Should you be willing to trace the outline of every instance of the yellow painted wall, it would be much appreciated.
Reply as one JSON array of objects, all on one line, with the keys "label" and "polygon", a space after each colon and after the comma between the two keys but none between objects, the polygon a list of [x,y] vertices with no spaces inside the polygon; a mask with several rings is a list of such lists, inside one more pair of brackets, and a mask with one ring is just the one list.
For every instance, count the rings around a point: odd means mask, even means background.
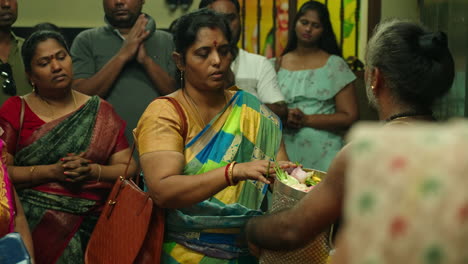
[{"label": "yellow painted wall", "polygon": [[[381,17],[383,19],[397,18],[408,19],[415,21],[419,21],[420,17],[420,11],[416,0],[382,0]],[[367,32],[368,22],[367,24],[368,8],[368,2],[374,0],[361,0],[361,9],[360,13],[361,17],[360,22],[360,26],[361,30],[359,38],[359,59],[364,61],[365,51],[368,37]]]},{"label": "yellow painted wall", "polygon": [[368,36],[367,32],[368,24],[367,16],[368,18],[368,0],[361,0],[360,17],[359,26],[360,30],[359,37],[359,59],[364,62],[365,54],[365,50]]},{"label": "yellow painted wall", "polygon": [[[19,16],[15,26],[20,27],[30,27],[42,22],[50,22],[55,24],[60,27],[94,27],[103,25],[103,20],[104,16],[102,4],[103,0],[18,0],[19,8]],[[172,21],[184,13],[179,9],[171,13],[164,0],[147,0],[142,10],[155,18],[158,27],[167,29]],[[197,9],[200,0],[194,0],[190,10]]]},{"label": "yellow painted wall", "polygon": [[[242,42],[246,50],[254,53],[258,53],[268,57],[277,56],[281,54],[286,45],[288,32],[281,29],[280,22],[278,22],[288,10],[284,11],[283,8],[288,6],[288,0],[277,0],[276,4],[277,20],[275,33],[272,33],[273,21],[273,0],[246,1],[245,11],[246,10],[244,27],[245,37]],[[345,58],[356,55],[356,32],[355,17],[357,4],[357,0],[348,0],[344,1],[344,21],[342,22],[340,18],[341,5],[341,1],[333,1],[329,0],[327,4],[330,14],[332,25],[339,44],[341,43],[340,38],[341,28],[343,28],[344,39],[343,44],[343,54]],[[261,12],[260,35],[258,32],[258,4],[260,2]],[[297,7],[300,8],[303,4],[310,0],[297,0]],[[276,50],[273,52],[272,46],[276,43]],[[326,0],[316,0],[324,4]],[[260,39],[260,48],[256,43]],[[275,37],[275,43],[273,43],[273,37]],[[290,22],[294,18],[289,18]]]},{"label": "yellow painted wall", "polygon": [[419,16],[418,0],[382,0],[382,7],[381,11],[382,19],[393,18],[400,18],[409,19],[415,21],[419,21],[420,15]]}]

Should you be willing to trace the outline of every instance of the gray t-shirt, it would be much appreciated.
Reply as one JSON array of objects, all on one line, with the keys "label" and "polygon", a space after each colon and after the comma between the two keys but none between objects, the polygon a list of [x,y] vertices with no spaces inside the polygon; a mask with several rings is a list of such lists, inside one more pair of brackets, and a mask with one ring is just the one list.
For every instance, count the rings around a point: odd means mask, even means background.
[{"label": "gray t-shirt", "polygon": [[[135,60],[127,63],[104,99],[112,104],[118,115],[127,122],[126,136],[129,141],[133,142],[132,130],[135,128],[140,117],[150,102],[160,95],[147,75],[145,69]],[[74,41],[71,50],[73,61],[74,79],[90,78],[99,71],[120,49],[124,40],[118,32],[110,24],[102,27],[86,30],[80,33]],[[174,77],[176,68],[172,58],[172,54],[174,47],[171,34],[156,29],[148,38],[145,42],[146,53],[171,76]]]}]

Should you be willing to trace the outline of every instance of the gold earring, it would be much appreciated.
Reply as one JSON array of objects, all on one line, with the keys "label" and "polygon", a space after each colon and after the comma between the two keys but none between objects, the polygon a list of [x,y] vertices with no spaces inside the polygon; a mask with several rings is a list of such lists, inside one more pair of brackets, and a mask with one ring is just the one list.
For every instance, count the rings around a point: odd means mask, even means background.
[{"label": "gold earring", "polygon": [[32,90],[32,92],[36,92],[36,88],[34,82],[31,82]]},{"label": "gold earring", "polygon": [[183,88],[184,86],[184,71],[181,71],[180,74],[180,88]]},{"label": "gold earring", "polygon": [[375,88],[375,86],[373,85],[371,85],[371,89],[374,90]]}]

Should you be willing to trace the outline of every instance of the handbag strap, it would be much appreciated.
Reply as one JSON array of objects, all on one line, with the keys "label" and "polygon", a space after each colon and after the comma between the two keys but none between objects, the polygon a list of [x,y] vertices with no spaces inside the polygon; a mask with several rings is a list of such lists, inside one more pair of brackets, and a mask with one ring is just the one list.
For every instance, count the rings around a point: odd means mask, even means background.
[{"label": "handbag strap", "polygon": [[18,134],[16,144],[15,152],[19,151],[18,150],[19,145],[21,136],[22,126],[23,128],[24,119],[25,105],[24,98],[21,96],[19,96],[21,101],[21,102],[20,121],[19,126]]},{"label": "handbag strap", "polygon": [[[181,129],[182,135],[184,139],[187,137],[188,130],[187,119],[185,113],[182,108],[178,101],[174,98],[172,97],[165,96],[155,99],[165,99],[172,103],[176,109],[182,122]],[[126,166],[125,171],[123,178],[127,180],[127,174],[128,170],[135,148],[135,143],[132,144],[132,149]],[[136,179],[136,184],[139,185],[140,175],[140,173],[138,173]]]},{"label": "handbag strap", "polygon": [[157,99],[166,99],[170,101],[173,104],[177,111],[182,122],[181,129],[183,139],[186,139],[188,131],[187,119],[185,113],[182,108],[180,104],[175,98],[166,96],[162,96],[164,97],[160,97]]},{"label": "handbag strap", "polygon": [[[123,177],[123,179],[127,179],[127,175],[128,171],[131,161],[135,148],[135,143],[133,143],[132,145],[131,154],[130,152],[129,156],[126,166]],[[139,173],[138,176],[136,177],[139,177]],[[138,182],[138,179],[137,180]]]}]

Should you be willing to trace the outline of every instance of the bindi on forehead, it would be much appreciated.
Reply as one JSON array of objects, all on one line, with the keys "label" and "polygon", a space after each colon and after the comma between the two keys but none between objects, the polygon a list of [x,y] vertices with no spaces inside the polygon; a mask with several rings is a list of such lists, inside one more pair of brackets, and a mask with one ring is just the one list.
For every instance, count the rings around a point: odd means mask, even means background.
[{"label": "bindi on forehead", "polygon": [[205,27],[207,28],[203,28],[197,33],[197,37],[195,42],[193,43],[199,46],[205,46],[215,48],[219,48],[219,47],[224,45],[227,41],[223,34],[223,32],[217,28]]}]

